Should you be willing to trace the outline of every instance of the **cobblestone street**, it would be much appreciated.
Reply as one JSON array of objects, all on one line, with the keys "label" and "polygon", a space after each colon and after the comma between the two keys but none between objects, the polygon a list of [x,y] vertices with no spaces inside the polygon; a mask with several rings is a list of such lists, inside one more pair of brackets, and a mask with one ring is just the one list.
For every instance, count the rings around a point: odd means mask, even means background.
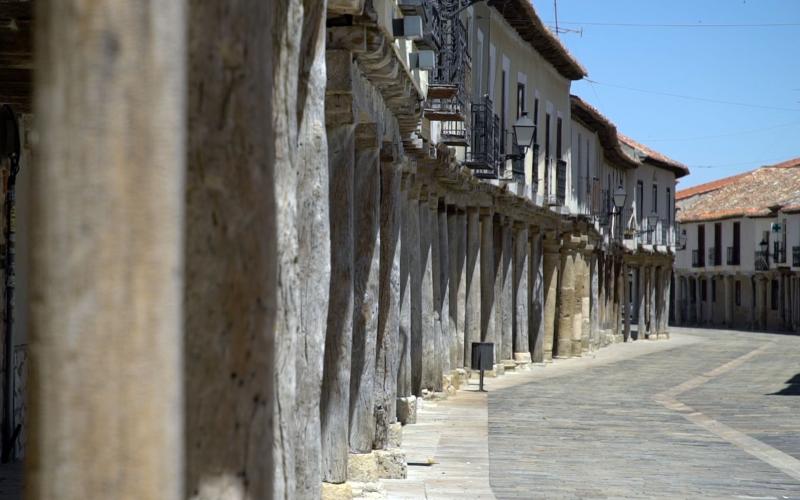
[{"label": "cobblestone street", "polygon": [[[615,345],[591,358],[569,359],[547,367],[490,380],[488,397],[469,391],[442,403],[425,403],[419,424],[406,428],[405,445],[411,463],[430,457],[437,463],[430,467],[409,467],[410,488],[399,488],[401,482],[386,482],[392,498],[800,498],[800,391],[797,384],[800,371],[800,336],[714,330],[674,329],[671,341]],[[461,412],[466,428],[450,429],[444,421],[455,422]],[[486,419],[481,423],[481,407]]]}]

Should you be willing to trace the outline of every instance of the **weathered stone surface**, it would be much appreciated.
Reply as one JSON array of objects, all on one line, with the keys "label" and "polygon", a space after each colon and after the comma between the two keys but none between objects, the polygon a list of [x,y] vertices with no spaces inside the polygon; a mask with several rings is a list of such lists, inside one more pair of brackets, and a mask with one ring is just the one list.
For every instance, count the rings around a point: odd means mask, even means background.
[{"label": "weathered stone surface", "polygon": [[451,348],[454,342],[455,332],[454,319],[449,311],[450,303],[450,255],[449,234],[447,224],[448,220],[446,208],[441,199],[435,212],[438,222],[438,238],[434,263],[435,277],[439,283],[435,290],[435,301],[441,318],[440,325],[441,331],[440,346],[437,353],[439,373],[445,373],[452,369]]},{"label": "weathered stone surface", "polygon": [[417,413],[417,398],[413,395],[408,397],[402,397],[397,399],[397,417],[399,422],[404,425],[412,424],[416,423]]},{"label": "weathered stone surface", "polygon": [[402,424],[399,422],[395,422],[390,424],[388,428],[388,433],[387,448],[398,448],[402,446],[402,432],[403,434]]},{"label": "weathered stone surface", "polygon": [[554,357],[563,358],[569,358],[572,354],[572,337],[574,298],[574,284],[575,280],[574,265],[574,249],[566,247],[562,247],[561,254],[561,267],[562,271],[559,286],[558,327]]},{"label": "weathered stone surface", "polygon": [[[38,141],[30,174],[31,228],[30,376],[25,481],[25,498],[38,499],[62,498],[183,499],[184,454],[182,364],[182,294],[184,290],[184,230],[186,109],[185,4],[109,4],[67,0],[36,4],[36,67],[35,112]],[[259,389],[268,399],[266,406],[249,404],[269,440],[270,371],[259,371]],[[265,245],[253,266],[266,287],[273,283],[275,248]],[[272,114],[265,109],[252,125],[264,135],[253,153],[264,161],[265,144],[276,137],[267,125]],[[256,435],[254,446],[265,454],[257,460],[268,477],[271,466],[270,448]],[[262,200],[273,195],[272,164],[262,167]],[[222,392],[220,379],[210,375],[214,390]],[[242,170],[251,173],[255,162],[245,161]],[[220,434],[233,436],[232,427],[219,428]],[[268,90],[272,78],[256,78]],[[272,329],[266,326],[263,337],[272,340]],[[272,65],[272,58],[263,54],[262,65]],[[270,216],[259,221],[272,228]],[[226,457],[214,463],[227,466]],[[223,453],[237,446],[223,445]]]},{"label": "weathered stone surface", "polygon": [[378,469],[376,456],[379,451],[374,451],[369,453],[352,453],[348,454],[347,474],[348,481],[367,482],[374,482],[378,480]]},{"label": "weathered stone surface", "polygon": [[323,482],[321,492],[321,500],[352,500],[353,496],[352,486],[348,483],[339,483],[341,484],[327,483]]},{"label": "weathered stone surface", "polygon": [[377,466],[377,473],[379,478],[384,479],[405,479],[407,475],[406,453],[398,449],[390,450],[375,450]]},{"label": "weathered stone surface", "polygon": [[419,365],[418,384],[413,387],[415,395],[421,395],[423,389],[434,391],[441,390],[441,371],[439,367],[437,348],[440,342],[441,329],[437,328],[434,299],[433,276],[433,257],[434,237],[437,232],[438,223],[426,201],[420,201],[418,208],[419,215],[420,277],[419,285],[420,305],[420,326],[418,344],[412,344],[412,368]]}]

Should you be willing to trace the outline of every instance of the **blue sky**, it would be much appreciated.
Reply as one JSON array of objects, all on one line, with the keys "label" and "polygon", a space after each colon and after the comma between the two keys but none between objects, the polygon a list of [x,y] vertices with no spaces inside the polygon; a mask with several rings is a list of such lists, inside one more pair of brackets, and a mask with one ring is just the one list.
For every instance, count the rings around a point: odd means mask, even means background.
[{"label": "blue sky", "polygon": [[[586,99],[617,124],[620,131],[689,166],[693,174],[680,181],[679,189],[800,156],[800,0],[558,0],[558,20],[561,28],[582,29],[582,34],[562,33],[560,39],[586,68],[594,84],[585,81],[573,82],[572,92]],[[588,23],[648,24],[792,24],[796,26],[690,28],[599,26]],[[553,24],[553,0],[534,0],[533,4],[546,25]],[[753,105],[743,106],[677,98],[659,94],[671,94]],[[648,92],[624,89],[620,85]]]}]

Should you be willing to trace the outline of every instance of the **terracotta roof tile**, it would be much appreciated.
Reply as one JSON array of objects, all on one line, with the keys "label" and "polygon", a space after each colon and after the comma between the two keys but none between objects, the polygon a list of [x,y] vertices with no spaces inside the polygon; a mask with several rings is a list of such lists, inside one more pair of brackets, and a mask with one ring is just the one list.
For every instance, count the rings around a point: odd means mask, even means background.
[{"label": "terracotta roof tile", "polygon": [[660,153],[620,133],[619,135],[621,142],[636,150],[640,151],[645,156],[644,161],[649,161],[656,164],[661,167],[669,169],[676,173],[678,178],[688,175],[690,173],[687,166]]},{"label": "terracotta roof tile", "polygon": [[621,147],[616,126],[597,109],[577,96],[571,94],[571,115],[588,128],[598,134],[603,150],[605,156],[611,163],[624,168],[636,168],[640,165],[639,161],[625,153]]},{"label": "terracotta roof tile", "polygon": [[678,220],[683,222],[713,220],[737,217],[759,217],[768,216],[779,210],[786,212],[800,212],[800,157],[771,166],[768,166],[680,191],[676,195],[677,204],[680,209]]}]

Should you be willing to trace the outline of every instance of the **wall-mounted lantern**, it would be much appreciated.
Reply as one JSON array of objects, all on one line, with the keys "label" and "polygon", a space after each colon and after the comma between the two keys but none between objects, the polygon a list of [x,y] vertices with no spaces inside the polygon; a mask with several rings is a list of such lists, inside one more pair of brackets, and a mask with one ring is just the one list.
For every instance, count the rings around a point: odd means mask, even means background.
[{"label": "wall-mounted lantern", "polygon": [[527,112],[523,112],[512,127],[513,142],[519,152],[515,153],[506,154],[505,159],[510,160],[519,161],[525,158],[528,149],[539,147],[533,144],[533,140],[536,130],[536,126],[530,118]]}]

